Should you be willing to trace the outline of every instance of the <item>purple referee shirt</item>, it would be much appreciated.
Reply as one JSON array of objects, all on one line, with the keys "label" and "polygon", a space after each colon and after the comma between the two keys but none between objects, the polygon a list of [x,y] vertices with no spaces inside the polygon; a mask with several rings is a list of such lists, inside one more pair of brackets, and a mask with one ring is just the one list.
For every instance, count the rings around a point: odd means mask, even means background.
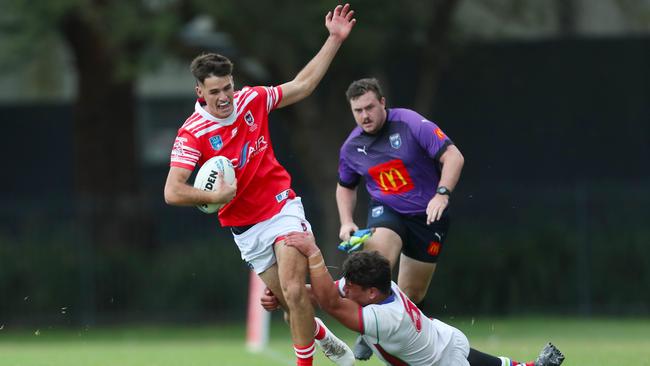
[{"label": "purple referee shirt", "polygon": [[363,175],[366,182],[366,187],[372,199],[380,202],[403,214],[421,214],[426,212],[427,204],[435,194],[440,177],[441,165],[438,159],[452,142],[437,125],[412,110],[399,108],[387,109],[387,121],[377,134],[367,134],[358,126],[354,129],[341,147],[339,165],[339,184],[348,188],[355,188]]}]

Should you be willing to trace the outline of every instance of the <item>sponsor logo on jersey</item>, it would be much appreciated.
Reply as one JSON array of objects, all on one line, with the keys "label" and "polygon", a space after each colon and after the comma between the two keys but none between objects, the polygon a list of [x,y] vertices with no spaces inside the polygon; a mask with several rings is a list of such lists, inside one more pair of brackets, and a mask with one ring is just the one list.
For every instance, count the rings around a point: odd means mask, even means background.
[{"label": "sponsor logo on jersey", "polygon": [[265,140],[264,136],[260,136],[252,145],[250,141],[246,142],[242,148],[239,157],[231,160],[233,166],[237,169],[242,169],[246,165],[248,161],[267,149],[268,144]]},{"label": "sponsor logo on jersey", "polygon": [[428,246],[427,249],[427,253],[432,256],[436,256],[438,255],[440,251],[441,243],[437,241],[431,241]]},{"label": "sponsor logo on jersey", "polygon": [[250,128],[249,127],[249,131],[254,131],[257,127],[257,125],[254,120],[254,117],[251,111],[250,110],[246,112],[244,116],[244,119],[246,123]]},{"label": "sponsor logo on jersey", "polygon": [[377,207],[373,207],[371,211],[371,216],[374,218],[378,217],[382,215],[384,211],[384,207],[382,206],[375,206]]},{"label": "sponsor logo on jersey", "polygon": [[402,160],[398,159],[396,159],[371,167],[368,172],[383,194],[399,194],[407,192],[414,188],[414,184]]},{"label": "sponsor logo on jersey", "polygon": [[209,138],[209,143],[210,141],[211,147],[215,150],[220,150],[223,146],[223,141],[220,135],[216,135]]},{"label": "sponsor logo on jersey", "polygon": [[439,140],[443,140],[447,137],[446,136],[442,130],[438,127],[434,130],[434,132]]},{"label": "sponsor logo on jersey", "polygon": [[361,148],[357,147],[357,152],[362,153],[367,156],[368,155],[366,150],[366,146],[364,144],[363,148]]},{"label": "sponsor logo on jersey", "polygon": [[[275,196],[276,201],[279,203],[283,201],[289,197],[289,189],[287,189],[283,191]],[[304,223],[303,224],[304,226]]]},{"label": "sponsor logo on jersey", "polygon": [[399,149],[401,147],[402,143],[401,137],[399,133],[396,133],[389,136],[390,145],[395,149]]}]

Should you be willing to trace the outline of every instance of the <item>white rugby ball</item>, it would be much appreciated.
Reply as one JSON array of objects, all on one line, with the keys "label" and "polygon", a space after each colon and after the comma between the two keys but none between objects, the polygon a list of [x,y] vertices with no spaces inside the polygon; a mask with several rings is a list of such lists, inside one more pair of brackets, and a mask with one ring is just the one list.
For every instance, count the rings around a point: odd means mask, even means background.
[{"label": "white rugby ball", "polygon": [[[194,187],[206,191],[214,191],[216,188],[217,178],[219,175],[223,176],[224,182],[231,185],[235,179],[235,170],[230,160],[223,156],[215,156],[204,163],[197,173],[194,183]],[[203,212],[208,214],[216,212],[226,204],[203,204],[196,207]]]}]

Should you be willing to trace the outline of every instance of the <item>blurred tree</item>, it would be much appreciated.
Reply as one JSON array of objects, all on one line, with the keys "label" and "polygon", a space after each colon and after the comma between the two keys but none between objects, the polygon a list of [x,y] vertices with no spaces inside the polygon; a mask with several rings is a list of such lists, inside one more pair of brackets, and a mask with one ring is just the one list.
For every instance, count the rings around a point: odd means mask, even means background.
[{"label": "blurred tree", "polygon": [[74,161],[76,202],[81,225],[89,240],[98,245],[154,245],[148,217],[139,190],[139,157],[137,153],[135,109],[136,105],[135,84],[138,74],[144,68],[156,64],[163,50],[175,36],[182,21],[177,10],[181,3],[162,1],[136,1],[68,0],[37,2],[12,1],[5,7],[4,28],[9,28],[17,39],[13,46],[21,57],[48,57],[51,35],[56,34],[64,40],[74,58],[77,83],[73,137],[75,148]]}]

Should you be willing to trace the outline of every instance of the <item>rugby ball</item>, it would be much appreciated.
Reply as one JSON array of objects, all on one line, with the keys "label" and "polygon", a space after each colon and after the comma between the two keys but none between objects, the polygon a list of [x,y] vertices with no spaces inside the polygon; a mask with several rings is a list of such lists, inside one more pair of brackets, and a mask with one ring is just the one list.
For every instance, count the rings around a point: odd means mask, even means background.
[{"label": "rugby ball", "polygon": [[[230,160],[223,156],[215,156],[204,163],[199,170],[194,181],[194,187],[206,191],[213,191],[216,189],[217,179],[220,174],[223,178],[225,183],[232,184],[235,179],[235,170]],[[208,214],[216,212],[226,204],[202,204],[195,207],[203,212]]]}]

